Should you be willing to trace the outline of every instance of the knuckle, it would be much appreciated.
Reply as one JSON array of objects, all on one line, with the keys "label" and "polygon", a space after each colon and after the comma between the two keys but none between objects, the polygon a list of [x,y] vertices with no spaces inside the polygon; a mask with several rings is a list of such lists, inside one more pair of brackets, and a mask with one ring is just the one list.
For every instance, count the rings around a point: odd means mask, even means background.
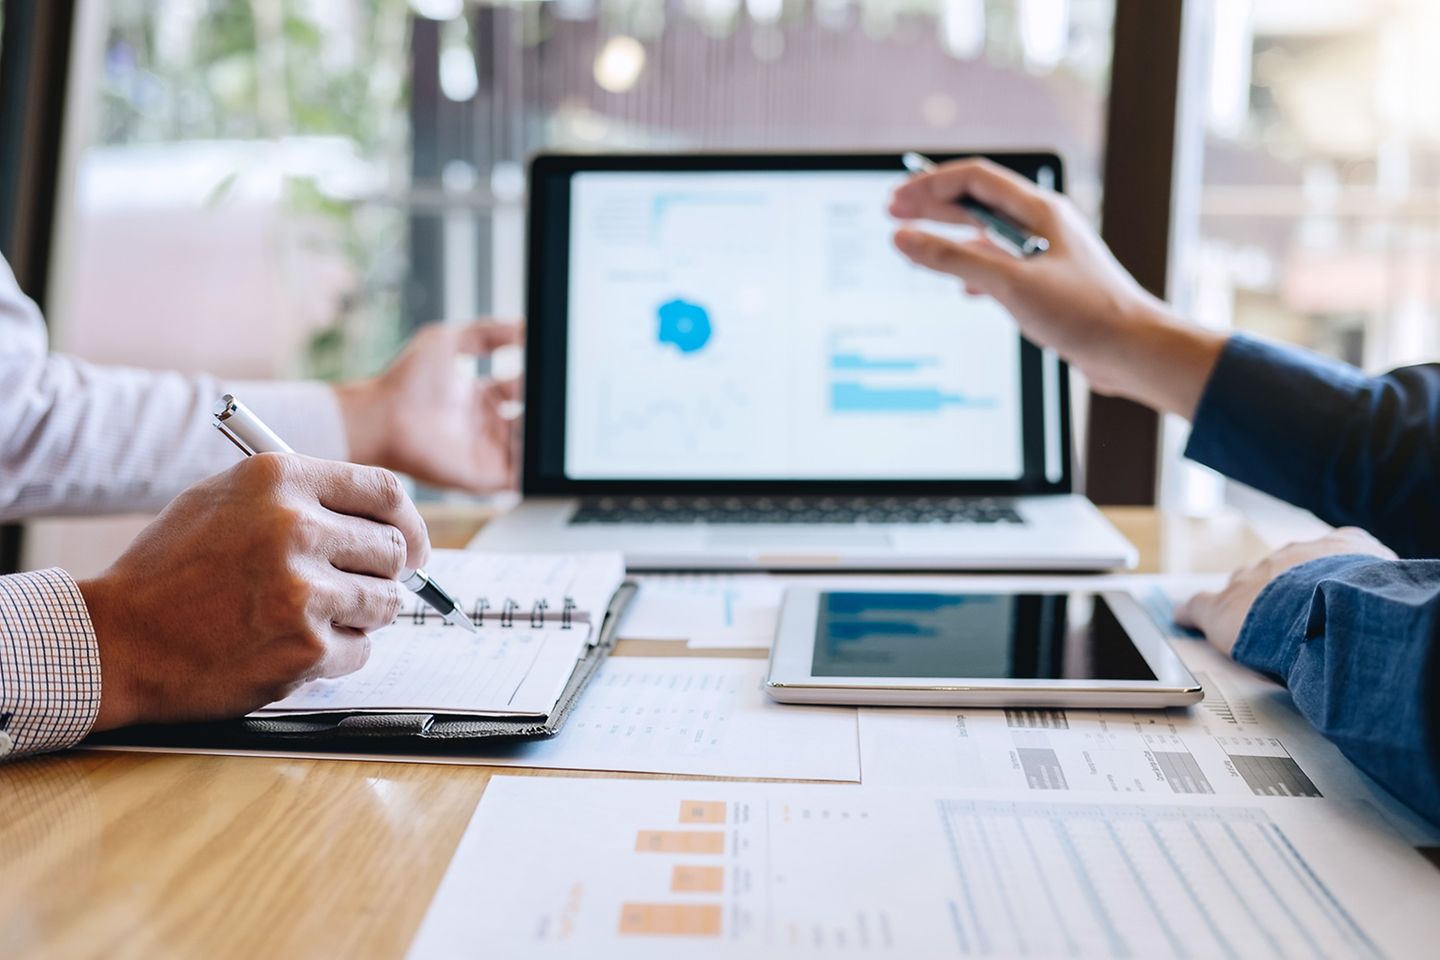
[{"label": "knuckle", "polygon": [[261,453],[247,459],[239,466],[252,480],[270,487],[278,486],[286,482],[292,476],[294,468],[290,457],[275,453]]},{"label": "knuckle", "polygon": [[351,608],[354,612],[355,622],[347,625],[360,630],[378,629],[392,623],[399,615],[402,599],[398,582],[394,581],[369,582],[357,580],[352,589]]},{"label": "knuckle", "polygon": [[400,614],[404,600],[403,591],[399,583],[391,580],[384,586],[384,595],[382,599],[382,623],[387,624],[394,621]]},{"label": "knuckle", "polygon": [[308,510],[298,507],[286,507],[284,520],[290,544],[305,552],[310,552],[323,543],[326,538],[325,528],[320,518]]},{"label": "knuckle", "polygon": [[297,570],[287,568],[282,574],[278,582],[272,590],[267,606],[278,618],[285,629],[294,629],[299,628],[302,633],[308,632],[309,613],[314,593],[314,589],[309,579]]},{"label": "knuckle", "polygon": [[386,575],[393,577],[398,576],[404,568],[408,555],[408,546],[403,535],[399,529],[393,526],[387,526],[388,551]]},{"label": "knuckle", "polygon": [[374,493],[378,505],[388,512],[398,509],[405,502],[405,494],[402,486],[397,476],[390,471],[382,468],[374,468]]}]

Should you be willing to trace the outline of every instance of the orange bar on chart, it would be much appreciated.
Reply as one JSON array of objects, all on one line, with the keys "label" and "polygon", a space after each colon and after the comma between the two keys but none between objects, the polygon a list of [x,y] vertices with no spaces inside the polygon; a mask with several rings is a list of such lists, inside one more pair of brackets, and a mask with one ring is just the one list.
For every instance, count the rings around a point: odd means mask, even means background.
[{"label": "orange bar on chart", "polygon": [[726,803],[721,801],[682,801],[680,815],[680,822],[688,824],[693,823],[724,824],[726,820]]},{"label": "orange bar on chart", "polygon": [[672,872],[671,892],[679,893],[700,892],[719,893],[723,892],[724,874],[723,866],[676,865]]},{"label": "orange bar on chart", "polygon": [[637,835],[635,850],[641,853],[719,854],[724,852],[725,836],[724,831],[664,831],[642,830]]},{"label": "orange bar on chart", "polygon": [[658,904],[626,903],[622,905],[619,932],[622,936],[664,936],[719,937],[722,932],[722,907],[717,904]]}]

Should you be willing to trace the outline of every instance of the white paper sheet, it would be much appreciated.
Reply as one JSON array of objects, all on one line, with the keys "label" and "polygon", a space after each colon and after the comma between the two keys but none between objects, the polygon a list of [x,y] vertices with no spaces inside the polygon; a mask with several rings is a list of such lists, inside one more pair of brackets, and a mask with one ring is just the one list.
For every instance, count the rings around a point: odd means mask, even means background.
[{"label": "white paper sheet", "polygon": [[497,778],[490,783],[411,949],[411,960],[493,956],[610,958],[864,956],[919,958],[968,956],[1095,957],[1364,957],[1425,955],[1440,936],[1440,874],[1362,806],[1328,801],[1219,803],[1187,798],[1112,801],[1036,800],[1026,793],[978,796],[961,791],[808,785]]},{"label": "white paper sheet", "polygon": [[671,574],[645,576],[620,625],[619,636],[625,639],[685,640],[691,648],[770,648],[777,624],[784,582],[775,577],[760,575]]},{"label": "white paper sheet", "polygon": [[860,765],[855,708],[784,706],[771,701],[761,689],[768,665],[760,660],[677,658],[611,657],[602,665],[558,735],[552,739],[525,742],[496,753],[484,750],[476,754],[476,762],[518,766],[806,780],[859,781]]},{"label": "white paper sheet", "polygon": [[549,715],[589,641],[591,626],[579,623],[569,630],[556,626],[540,629],[491,627],[474,634],[439,622],[418,626],[402,621],[373,634],[369,662],[358,671],[346,677],[313,681],[255,715],[268,715],[334,711],[402,712],[413,711],[482,715]]},{"label": "white paper sheet", "polygon": [[1440,833],[1365,776],[1299,714],[1285,688],[1239,665],[1200,638],[1172,623],[1173,603],[1197,590],[1217,587],[1225,578],[1133,577],[1127,583],[1172,641],[1172,647],[1206,689],[1205,701],[1190,708],[1144,711],[860,708],[862,780],[866,785],[941,786],[982,790],[1023,790],[1038,798],[1062,794],[1197,795],[1363,799],[1375,805],[1410,842],[1434,844]]}]

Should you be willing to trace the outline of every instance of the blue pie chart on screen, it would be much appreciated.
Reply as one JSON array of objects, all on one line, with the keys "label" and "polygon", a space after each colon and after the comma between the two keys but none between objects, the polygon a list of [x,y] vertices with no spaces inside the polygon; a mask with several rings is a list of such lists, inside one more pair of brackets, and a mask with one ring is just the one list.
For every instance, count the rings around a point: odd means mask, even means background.
[{"label": "blue pie chart on screen", "polygon": [[662,304],[658,309],[658,343],[672,345],[683,354],[694,353],[704,348],[711,338],[712,328],[708,311],[697,303],[677,298]]}]

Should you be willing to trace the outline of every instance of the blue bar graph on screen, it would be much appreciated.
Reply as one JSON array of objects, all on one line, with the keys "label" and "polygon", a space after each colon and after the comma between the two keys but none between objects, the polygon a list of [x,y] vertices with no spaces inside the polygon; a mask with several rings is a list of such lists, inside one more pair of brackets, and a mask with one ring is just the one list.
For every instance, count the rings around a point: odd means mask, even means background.
[{"label": "blue bar graph on screen", "polygon": [[843,371],[910,372],[937,365],[939,360],[935,357],[891,358],[872,358],[856,353],[836,353],[831,356],[830,366],[832,370]]},{"label": "blue bar graph on screen", "polygon": [[964,394],[949,392],[933,386],[908,387],[904,386],[868,386],[860,382],[840,381],[831,384],[831,409],[837,413],[878,412],[895,413],[935,413],[950,407],[990,408],[995,404],[992,398],[968,396]]}]

